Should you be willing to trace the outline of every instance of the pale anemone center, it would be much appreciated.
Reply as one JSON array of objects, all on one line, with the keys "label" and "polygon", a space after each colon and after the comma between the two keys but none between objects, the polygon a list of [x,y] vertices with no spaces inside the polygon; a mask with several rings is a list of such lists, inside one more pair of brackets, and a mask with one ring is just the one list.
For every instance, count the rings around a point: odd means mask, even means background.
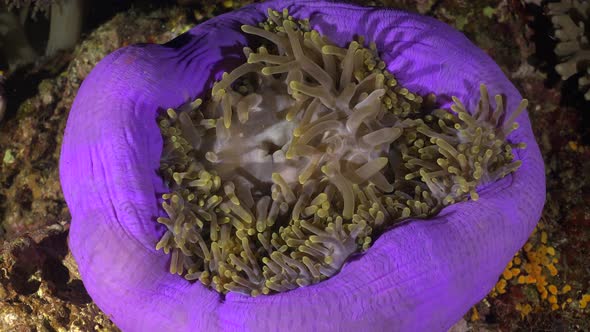
[{"label": "pale anemone center", "polygon": [[505,142],[506,136],[518,126],[512,122],[526,106],[525,100],[510,119],[503,119],[502,98],[496,96],[496,110],[491,110],[485,85],[481,87],[482,98],[472,117],[456,98],[453,112],[428,109],[422,105],[423,98],[400,86],[379,57],[375,46],[363,47],[363,41],[353,41],[345,48],[338,47],[309,27],[307,21],[295,21],[285,10],[281,13],[270,10],[268,19],[257,27],[243,26],[243,31],[261,38],[261,46],[255,50],[244,48],[247,62],[222,77],[214,86],[205,105],[199,99],[177,111],[170,109],[160,122],[164,143],[161,165],[162,175],[172,193],[164,195],[163,207],[168,216],[157,220],[168,229],[155,247],[171,254],[170,272],[182,275],[189,280],[197,279],[220,292],[235,291],[255,296],[311,285],[336,274],[350,255],[369,248],[374,236],[404,218],[433,216],[444,206],[461,200],[478,198],[476,186],[499,179],[520,166],[520,161],[513,161],[512,148],[524,146]]}]

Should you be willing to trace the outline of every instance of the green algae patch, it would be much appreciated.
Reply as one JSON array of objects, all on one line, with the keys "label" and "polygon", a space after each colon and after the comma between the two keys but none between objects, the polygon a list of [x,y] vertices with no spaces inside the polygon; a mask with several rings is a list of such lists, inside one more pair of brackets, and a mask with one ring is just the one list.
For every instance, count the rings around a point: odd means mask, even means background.
[{"label": "green algae patch", "polygon": [[287,13],[269,10],[268,19],[258,26],[242,26],[243,32],[260,37],[259,47],[243,49],[247,61],[215,83],[208,98],[196,100],[176,110],[170,109],[159,117],[158,121],[164,140],[160,171],[171,192],[163,195],[163,208],[168,216],[157,219],[167,230],[155,247],[171,256],[170,272],[191,280],[197,280],[221,293],[232,291],[254,296],[285,291],[319,282],[336,274],[350,255],[367,250],[380,233],[404,219],[432,217],[446,205],[469,199],[478,200],[478,186],[500,179],[518,168],[522,162],[514,160],[513,149],[525,146],[506,142],[507,135],[519,126],[513,121],[527,107],[525,99],[509,119],[504,119],[502,97],[496,96],[493,110],[485,86],[480,87],[481,100],[472,113],[455,97],[451,111],[433,108],[434,96],[421,96],[400,85],[380,58],[374,43],[365,48],[363,40],[351,41],[347,47],[339,47],[310,27],[308,21],[295,19]]},{"label": "green algae patch", "polygon": [[13,154],[11,149],[7,149],[4,154],[3,159],[3,163],[6,164],[12,164],[14,163],[16,159],[15,160],[14,154]]}]

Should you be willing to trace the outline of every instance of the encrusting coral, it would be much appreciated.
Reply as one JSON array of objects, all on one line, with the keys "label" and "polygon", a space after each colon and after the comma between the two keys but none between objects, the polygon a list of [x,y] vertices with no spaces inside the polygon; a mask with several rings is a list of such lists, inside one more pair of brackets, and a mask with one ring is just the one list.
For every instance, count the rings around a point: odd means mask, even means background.
[{"label": "encrusting coral", "polygon": [[[524,244],[539,218],[545,194],[543,163],[525,111],[515,116],[522,98],[495,63],[459,32],[434,19],[395,10],[363,7],[329,1],[281,0],[254,4],[210,19],[164,45],[145,44],[123,48],[104,58],[84,80],[69,115],[60,158],[61,184],[72,218],[68,242],[85,286],[94,302],[124,331],[162,330],[191,331],[253,330],[292,331],[325,330],[447,330],[475,303],[488,293],[516,251]],[[259,99],[251,93],[275,95],[287,105],[316,92],[321,95],[324,84],[302,71],[297,84],[261,90],[257,82],[272,83],[289,72],[266,78],[261,68],[232,81],[233,71],[244,63],[243,48],[249,45],[252,57],[267,57],[252,65],[279,71],[282,63],[271,63],[268,59],[285,61],[290,49],[281,50],[241,29],[243,25],[255,26],[266,18],[268,8],[287,8],[293,17],[310,19],[308,35],[329,39],[336,46],[330,56],[339,64],[342,50],[358,44],[357,52],[372,52],[357,36],[373,41],[386,68],[380,69],[386,84],[384,69],[395,75],[396,87],[423,99],[423,105],[429,106],[428,94],[435,93],[438,112],[428,107],[405,115],[383,110],[383,117],[408,117],[399,123],[381,123],[368,116],[367,123],[391,135],[401,132],[389,146],[409,146],[391,161],[386,147],[366,150],[357,157],[349,159],[337,149],[329,152],[321,134],[306,143],[323,154],[351,161],[352,171],[377,159],[377,174],[381,172],[392,184],[413,183],[388,192],[373,188],[376,195],[394,198],[396,190],[411,195],[399,204],[412,200],[428,203],[424,197],[415,198],[415,187],[422,182],[421,192],[432,191],[421,178],[420,167],[427,173],[445,171],[439,183],[444,193],[446,177],[457,202],[446,206],[429,219],[410,217],[386,229],[358,235],[354,248],[363,252],[348,258],[335,274],[315,284],[286,291],[252,297],[252,290],[264,293],[262,286],[237,288],[231,270],[209,269],[210,281],[217,276],[221,286],[235,289],[222,295],[201,284],[170,273],[170,255],[154,248],[169,229],[156,221],[157,217],[172,219],[162,207],[162,194],[171,193],[165,201],[172,208],[186,193],[174,194],[174,187],[191,183],[207,190],[218,188],[217,198],[189,202],[198,209],[219,203],[214,215],[224,223],[224,216],[241,228],[240,236],[247,238],[264,278],[264,256],[281,287],[292,288],[300,269],[290,267],[291,261],[273,271],[279,254],[265,254],[266,248],[253,248],[259,212],[244,196],[243,183],[229,177],[241,173],[230,162],[243,162],[246,154],[224,154],[224,150],[241,152],[238,146],[216,145],[217,119],[224,117],[218,132],[244,133],[243,147],[256,136],[270,132],[251,127],[262,113],[270,115],[260,123],[282,123],[294,130],[306,112],[292,113],[291,121],[265,108],[243,111]],[[318,185],[302,188],[299,182],[300,171],[310,161],[298,147],[290,160],[282,146],[294,137],[300,141],[312,127],[302,129],[299,137],[274,136],[262,147],[272,155],[250,155],[264,161],[284,153],[286,166],[296,165],[297,175],[279,169],[257,175],[268,182],[257,184],[250,193],[254,197],[283,198],[287,212],[261,233],[288,234],[285,257],[291,258],[289,246],[306,237],[327,243],[305,227],[324,215],[324,201],[305,211],[316,197],[300,204],[299,228],[289,227],[295,206],[306,191],[335,187],[326,218],[341,215],[343,241],[353,230],[343,225],[358,223],[355,213],[370,221],[379,218],[379,198],[366,198],[372,205],[361,204],[369,181],[355,180],[359,190],[345,212],[342,191],[329,180],[338,174],[328,159],[307,180]],[[480,135],[477,128],[481,126],[481,142],[495,152],[495,139],[509,132],[512,120],[521,124],[505,138],[511,143],[525,143],[527,148],[509,151],[522,166],[499,180],[472,187],[477,169],[460,167],[486,151],[472,151],[450,139]],[[162,152],[171,167],[184,167],[172,162],[165,141],[173,130],[180,146],[188,144],[205,170],[192,180],[162,172]],[[211,223],[199,214],[205,228],[199,235],[199,225],[187,231],[201,236],[213,259],[221,244],[231,244],[232,262],[251,264],[233,223],[208,247]],[[329,114],[320,97],[318,116],[335,116],[326,135],[345,141],[351,135],[344,117],[346,107]],[[303,31],[302,53],[323,69],[322,53],[314,53],[314,38],[306,43]],[[206,129],[197,150],[181,135]],[[333,262],[318,260],[333,254],[303,243],[317,251],[305,256],[327,266]],[[377,73],[361,91],[376,98]],[[374,131],[364,123],[357,127],[356,141]],[[504,109],[504,115],[494,123],[494,113],[487,113],[493,108]],[[341,93],[339,77],[334,77],[332,95]],[[498,170],[509,171],[512,164],[498,159]],[[479,86],[484,83],[488,94],[502,98],[482,98]],[[421,152],[433,154],[430,163],[413,164],[423,159]],[[233,272],[247,281],[246,264]],[[362,102],[360,95],[351,97],[350,109]],[[292,32],[299,36],[305,26],[295,25]],[[185,104],[200,97],[205,103],[192,112],[199,102]],[[158,126],[165,119],[170,125],[164,132]],[[446,157],[446,140],[454,150]],[[370,247],[363,251],[366,237],[371,237]],[[347,82],[358,84],[354,71]],[[509,153],[502,149],[498,156],[506,159]],[[166,243],[173,253],[176,244]],[[473,188],[479,197],[470,198]],[[453,103],[452,95],[464,105]],[[239,98],[232,108],[232,96]],[[219,240],[229,232],[229,240]],[[182,123],[195,124],[184,129]],[[342,166],[339,173],[350,171]]]},{"label": "encrusting coral", "polygon": [[164,195],[163,207],[169,217],[157,219],[169,229],[155,247],[171,254],[170,272],[209,285],[220,292],[235,291],[255,296],[309,285],[336,274],[350,255],[368,248],[378,234],[398,221],[411,217],[425,218],[436,214],[442,207],[469,198],[478,200],[477,187],[498,180],[519,167],[523,161],[513,161],[512,148],[522,148],[525,144],[510,144],[504,140],[518,126],[514,121],[526,106],[526,99],[508,119],[503,118],[504,107],[501,96],[496,96],[496,109],[492,111],[486,86],[480,86],[481,100],[472,116],[456,97],[450,111],[425,108],[422,97],[399,85],[379,56],[374,43],[368,49],[355,40],[342,49],[310,27],[307,20],[295,20],[285,9],[281,13],[268,9],[269,18],[258,27],[244,25],[242,31],[265,39],[258,49],[245,48],[246,63],[223,75],[222,80],[214,84],[208,103],[201,108],[201,98],[177,111],[170,109],[158,120],[164,139],[161,171],[172,192]]},{"label": "encrusting coral", "polygon": [[578,80],[580,89],[589,90],[584,94],[585,99],[590,100],[590,90],[587,89],[590,84],[590,44],[588,39],[590,26],[590,5],[587,1],[569,0],[562,0],[557,2],[548,4],[549,12],[553,24],[555,28],[555,36],[559,41],[555,49],[555,53],[563,61],[555,67],[555,68],[564,81],[576,74],[581,74]]}]

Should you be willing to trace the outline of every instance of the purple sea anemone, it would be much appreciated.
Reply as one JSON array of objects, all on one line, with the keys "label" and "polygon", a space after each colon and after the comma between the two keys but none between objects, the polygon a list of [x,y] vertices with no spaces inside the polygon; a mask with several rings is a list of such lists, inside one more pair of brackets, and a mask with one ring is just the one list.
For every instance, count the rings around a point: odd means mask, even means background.
[{"label": "purple sea anemone", "polygon": [[491,289],[507,263],[527,239],[539,217],[545,196],[543,163],[525,111],[515,119],[521,126],[507,137],[510,142],[526,144],[526,149],[514,150],[514,156],[523,164],[514,173],[478,189],[479,198],[446,206],[436,217],[425,220],[409,219],[382,234],[367,251],[350,259],[337,274],[317,284],[281,293],[252,297],[233,292],[222,295],[198,283],[193,283],[169,272],[170,256],[154,248],[166,230],[154,220],[164,214],[159,197],[169,191],[159,173],[163,142],[156,118],[163,109],[175,108],[209,93],[215,81],[244,61],[242,48],[253,41],[240,30],[243,24],[254,25],[264,20],[268,9],[287,9],[295,18],[309,18],[310,26],[343,48],[360,35],[374,42],[387,68],[403,86],[421,96],[436,93],[441,108],[450,108],[453,95],[463,102],[466,110],[475,110],[480,100],[480,84],[485,84],[492,95],[503,95],[506,111],[505,122],[516,111],[522,98],[493,61],[458,32],[436,20],[402,12],[321,1],[274,1],[250,6],[212,19],[164,45],[136,45],[119,50],[106,58],[92,71],[83,84],[72,108],[65,133],[60,166],[63,190],[72,215],[70,246],[89,294],[102,310],[122,329],[132,331],[155,330],[185,331],[250,330],[410,330],[446,330]]}]

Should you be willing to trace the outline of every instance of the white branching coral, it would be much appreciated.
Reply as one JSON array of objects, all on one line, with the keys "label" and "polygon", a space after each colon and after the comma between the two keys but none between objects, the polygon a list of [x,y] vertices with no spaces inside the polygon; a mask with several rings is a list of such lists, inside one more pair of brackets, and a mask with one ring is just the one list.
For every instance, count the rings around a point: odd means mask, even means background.
[{"label": "white branching coral", "polygon": [[37,55],[26,36],[25,30],[18,17],[19,16],[14,13],[0,9],[0,52],[3,58],[7,62],[9,69],[15,68],[20,65],[32,62],[37,56]]},{"label": "white branching coral", "polygon": [[[559,56],[562,62],[555,67],[556,70],[561,76],[565,80],[578,73],[582,74],[578,81],[580,88],[588,89],[590,85],[590,44],[588,40],[588,34],[590,27],[590,4],[588,1],[570,0],[563,0],[558,2],[548,4],[549,13],[552,17],[552,22],[555,28],[555,36],[559,41],[555,49],[555,53]],[[590,89],[585,94],[585,99],[590,100]]]},{"label": "white branching coral", "polygon": [[[81,34],[83,18],[83,8],[84,0],[3,0],[6,10],[4,10],[0,4],[0,45],[4,39],[12,38],[12,41],[2,48],[7,48],[19,50],[27,50],[28,57],[9,57],[9,64],[15,66],[33,61],[36,57],[24,33],[28,15],[34,18],[37,14],[42,13],[49,16],[49,32],[45,54],[52,56],[55,52],[73,47],[77,42]],[[18,39],[5,33],[2,33],[1,29],[10,29],[14,31],[23,31],[20,35]],[[10,17],[14,18],[9,23],[6,19]],[[44,30],[42,37],[47,36]],[[15,13],[18,12],[18,19]],[[18,51],[22,53],[25,51]]]},{"label": "white branching coral", "polygon": [[513,121],[526,107],[525,100],[509,119],[504,119],[502,97],[496,96],[493,110],[485,86],[481,87],[481,101],[474,112],[469,112],[456,97],[451,110],[426,110],[424,98],[399,85],[379,57],[374,43],[366,49],[361,41],[353,41],[345,48],[338,47],[310,27],[307,21],[297,21],[285,12],[270,11],[268,20],[257,27],[243,26],[242,31],[261,38],[261,47],[244,49],[247,61],[216,82],[205,104],[199,99],[177,110],[170,109],[158,120],[164,141],[160,170],[171,191],[163,196],[163,208],[168,216],[157,219],[167,230],[155,247],[171,255],[170,272],[201,282],[223,293],[231,291],[253,295],[286,291],[316,283],[336,274],[351,254],[368,249],[376,235],[397,222],[410,217],[424,218],[434,215],[444,206],[467,199],[478,200],[477,187],[500,178],[518,168],[522,162],[514,160],[512,149],[525,146],[506,142],[507,135],[519,126]]},{"label": "white branching coral", "polygon": [[16,9],[26,8],[32,10],[32,15],[36,15],[39,12],[48,12],[52,4],[56,2],[56,0],[4,0],[3,3],[9,10]]}]

